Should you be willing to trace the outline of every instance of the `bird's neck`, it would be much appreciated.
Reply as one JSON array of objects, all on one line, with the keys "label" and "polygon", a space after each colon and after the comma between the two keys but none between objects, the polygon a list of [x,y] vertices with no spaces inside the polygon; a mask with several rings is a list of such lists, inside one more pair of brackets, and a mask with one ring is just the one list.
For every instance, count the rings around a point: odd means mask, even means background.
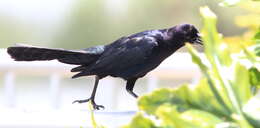
[{"label": "bird's neck", "polygon": [[184,46],[184,43],[180,41],[176,40],[166,40],[168,41],[164,41],[164,45],[165,49],[170,50],[168,51],[174,52],[178,50],[179,49]]},{"label": "bird's neck", "polygon": [[184,46],[184,43],[181,38],[176,37],[176,35],[171,35],[168,31],[170,30],[168,29],[163,29],[165,30],[161,30],[163,34],[163,41],[167,48],[171,50],[171,51],[175,51]]}]

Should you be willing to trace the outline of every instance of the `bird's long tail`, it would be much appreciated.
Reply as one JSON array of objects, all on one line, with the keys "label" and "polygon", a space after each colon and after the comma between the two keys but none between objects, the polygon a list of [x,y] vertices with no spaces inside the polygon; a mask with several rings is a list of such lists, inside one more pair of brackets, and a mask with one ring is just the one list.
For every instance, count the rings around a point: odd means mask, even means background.
[{"label": "bird's long tail", "polygon": [[92,52],[90,48],[90,51],[86,50],[73,50],[55,49],[45,48],[32,46],[22,45],[16,45],[18,46],[8,47],[7,50],[8,54],[16,61],[37,61],[52,60],[56,59],[61,62],[64,63],[68,64],[83,65],[81,64],[87,65],[91,63],[96,60],[101,55],[99,54],[103,52],[96,53],[98,52]]}]

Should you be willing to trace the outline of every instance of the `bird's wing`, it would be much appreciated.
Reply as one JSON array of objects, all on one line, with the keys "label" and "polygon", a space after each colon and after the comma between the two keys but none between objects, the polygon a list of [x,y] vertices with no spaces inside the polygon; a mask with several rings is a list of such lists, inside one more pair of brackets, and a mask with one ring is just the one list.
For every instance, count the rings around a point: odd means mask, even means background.
[{"label": "bird's wing", "polygon": [[154,38],[150,37],[136,37],[138,38],[134,38],[125,40],[125,42],[122,42],[116,46],[109,49],[108,50],[108,51],[104,53],[97,62],[95,66],[96,67],[111,67],[108,65],[111,65],[113,67],[119,67],[117,68],[129,66],[141,63],[146,60],[147,57],[152,53],[152,49],[158,45],[158,44]]},{"label": "bird's wing", "polygon": [[77,74],[72,78],[74,78],[94,73],[107,73],[121,70],[129,68],[136,66],[145,62],[148,57],[152,54],[153,48],[154,48],[159,45],[158,44],[155,38],[151,37],[138,37],[134,38],[124,38],[123,40],[117,41],[107,47],[106,48],[106,49],[96,62],[95,64],[91,65],[88,69]]}]

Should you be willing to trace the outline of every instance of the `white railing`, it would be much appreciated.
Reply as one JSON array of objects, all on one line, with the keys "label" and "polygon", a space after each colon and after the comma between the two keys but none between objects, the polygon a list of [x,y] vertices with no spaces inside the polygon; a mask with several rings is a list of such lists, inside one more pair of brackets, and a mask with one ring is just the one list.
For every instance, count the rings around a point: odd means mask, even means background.
[{"label": "white railing", "polygon": [[[3,105],[2,110],[6,112],[7,111],[15,111],[10,119],[6,118],[4,122],[0,121],[0,126],[12,126],[12,124],[4,123],[14,119],[14,115],[20,122],[24,117],[28,119],[27,121],[23,121],[15,125],[22,125],[26,126],[33,125],[48,125],[50,126],[54,124],[48,123],[49,117],[48,113],[57,116],[60,122],[53,126],[85,126],[91,124],[84,119],[88,116],[83,114],[88,112],[79,108],[67,109],[63,107],[60,107],[61,91],[62,86],[60,85],[61,81],[61,78],[67,78],[73,75],[69,71],[74,66],[58,63],[57,61],[43,62],[16,62],[12,60],[3,48],[0,52],[0,76],[3,75],[3,80],[4,102],[0,102],[0,113],[1,111],[1,104]],[[36,114],[33,116],[28,116],[27,114],[20,111],[16,104],[16,82],[15,84],[17,74],[21,75],[27,75],[32,74],[34,75],[45,74],[49,76],[49,89],[50,99],[49,103],[51,110],[48,109],[44,110],[41,110],[45,108],[40,108],[41,113]],[[166,60],[157,68],[146,76],[147,82],[147,87],[146,92],[149,92],[153,90],[158,87],[158,81],[162,79],[188,79],[193,81],[191,82],[196,82],[200,77],[200,73],[196,65],[191,62],[190,56],[186,53],[176,53],[170,57]],[[102,93],[102,97],[97,97],[98,103],[106,104],[106,108],[112,108],[112,111],[123,110],[125,114],[120,113],[123,118],[120,117],[120,119],[125,119],[119,123],[125,122],[130,119],[129,115],[133,115],[133,112],[126,113],[127,111],[136,109],[134,99],[127,99],[121,100],[118,91],[119,86],[114,84],[116,79],[109,78],[105,78],[107,79],[101,80],[99,88]],[[103,122],[111,123],[110,121],[106,121],[106,119],[102,117],[108,113],[99,112],[100,118],[105,120]],[[64,117],[64,114],[71,114],[76,115],[73,117]],[[32,119],[38,120],[38,123],[30,124]],[[6,115],[1,113],[0,119]],[[66,103],[71,105],[71,100]],[[120,86],[123,90],[126,86]],[[112,123],[111,126],[118,126]],[[112,116],[116,118],[118,116]],[[111,118],[110,116],[105,118]],[[86,93],[86,97],[88,96]],[[81,120],[82,122],[78,121]]]}]

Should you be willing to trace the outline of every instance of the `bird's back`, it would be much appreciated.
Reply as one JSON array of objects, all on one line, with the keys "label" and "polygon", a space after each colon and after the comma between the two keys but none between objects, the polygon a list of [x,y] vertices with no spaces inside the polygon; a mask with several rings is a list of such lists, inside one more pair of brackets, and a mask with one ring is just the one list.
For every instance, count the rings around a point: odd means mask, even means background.
[{"label": "bird's back", "polygon": [[[168,51],[161,50],[159,44],[162,37],[162,31],[158,30],[149,30],[151,31],[146,31],[121,38],[112,43],[105,46],[105,50],[95,63],[86,67],[78,74],[74,77],[78,77],[86,75],[99,75],[101,78],[109,75],[115,77],[119,77],[127,79],[134,77],[138,78],[143,76],[151,70],[157,67],[168,55],[164,54]],[[162,52],[161,56],[158,52]]]}]

